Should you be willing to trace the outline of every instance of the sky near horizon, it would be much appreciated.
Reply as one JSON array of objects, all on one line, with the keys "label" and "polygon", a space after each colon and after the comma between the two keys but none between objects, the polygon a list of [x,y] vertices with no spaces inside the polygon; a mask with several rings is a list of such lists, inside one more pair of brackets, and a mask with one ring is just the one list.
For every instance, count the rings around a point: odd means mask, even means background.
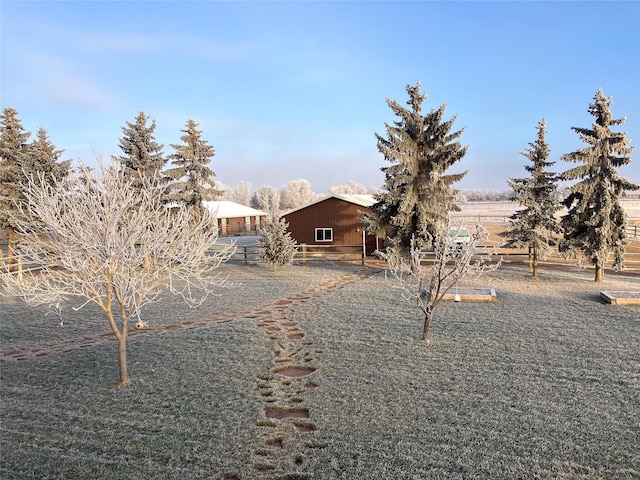
[{"label": "sky near horizon", "polygon": [[[419,83],[428,96],[422,108],[425,112],[447,103],[445,119],[455,116],[454,130],[465,128],[460,140],[469,153],[447,172],[469,172],[455,188],[506,191],[508,179],[528,176],[523,167],[531,162],[519,154],[536,139],[538,121],[546,117],[552,171],[560,172],[574,166],[558,160],[561,155],[586,146],[570,127],[590,127],[593,120],[587,109],[599,87],[613,100],[613,118],[626,117],[626,123],[614,130],[625,131],[633,146],[640,142],[640,1],[471,1],[121,1],[1,1],[0,6],[0,106],[15,108],[24,128],[33,134],[42,125],[65,159],[79,159],[95,165],[95,156],[121,155],[118,145],[125,122],[132,122],[141,110],[157,121],[156,139],[171,154],[188,119],[194,119],[216,152],[211,164],[218,181],[234,187],[240,181],[250,182],[255,190],[261,185],[282,186],[292,179],[309,179],[316,194],[351,180],[369,187],[382,187],[384,178],[380,168],[388,164],[377,150],[375,133],[386,136],[385,125],[397,120],[385,102],[388,97],[406,105],[406,85]],[[619,170],[631,181],[640,185],[640,149],[636,148],[631,165]]]}]

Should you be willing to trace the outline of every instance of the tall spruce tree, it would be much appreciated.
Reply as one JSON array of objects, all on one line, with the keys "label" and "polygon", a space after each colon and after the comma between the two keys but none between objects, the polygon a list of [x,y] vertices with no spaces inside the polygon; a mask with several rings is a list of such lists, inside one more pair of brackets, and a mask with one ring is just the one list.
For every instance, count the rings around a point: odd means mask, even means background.
[{"label": "tall spruce tree", "polygon": [[183,143],[171,145],[175,152],[169,156],[172,167],[165,171],[168,181],[166,198],[168,202],[186,206],[190,208],[196,219],[200,219],[205,213],[205,208],[201,202],[211,200],[220,193],[215,187],[215,172],[208,166],[215,154],[215,150],[202,136],[202,131],[197,129],[198,123],[190,118],[186,123],[181,139]]},{"label": "tall spruce tree", "polygon": [[148,127],[147,124],[149,118],[144,112],[139,112],[134,123],[126,122],[126,126],[122,127],[124,136],[120,139],[119,146],[125,155],[114,157],[123,167],[123,173],[131,179],[134,187],[141,188],[144,182],[143,177],[151,178],[155,175],[160,181],[160,175],[165,165],[166,161],[162,153],[163,145],[156,142],[154,134],[156,123],[153,119]]},{"label": "tall spruce tree", "polygon": [[547,171],[555,162],[548,162],[549,148],[545,140],[546,132],[546,121],[543,117],[537,127],[538,131],[537,140],[520,154],[532,161],[532,165],[525,165],[526,171],[530,173],[530,177],[512,179],[508,182],[514,193],[512,200],[516,201],[525,208],[516,212],[510,218],[510,230],[499,234],[508,239],[504,247],[511,248],[531,248],[533,278],[538,279],[538,259],[544,259],[551,254],[557,243],[555,235],[560,234],[562,230],[554,216],[560,208],[560,203],[555,197],[558,175]]},{"label": "tall spruce tree", "polygon": [[595,282],[603,281],[605,264],[613,253],[613,268],[617,270],[624,268],[624,256],[628,240],[625,233],[627,217],[620,203],[620,197],[625,190],[638,190],[640,186],[633,184],[619,174],[617,168],[629,164],[634,147],[626,137],[626,132],[613,132],[610,127],[623,124],[626,118],[613,119],[611,111],[612,102],[611,97],[606,97],[601,88],[594,96],[594,102],[589,105],[588,111],[595,119],[591,128],[571,127],[588,146],[562,156],[562,160],[581,164],[561,174],[563,180],[580,180],[570,187],[570,193],[563,203],[569,210],[561,221],[564,232],[564,237],[559,246],[561,252],[566,256],[579,258],[581,262],[587,262],[595,267]]},{"label": "tall spruce tree", "polygon": [[424,115],[420,109],[428,94],[420,94],[420,82],[414,86],[407,85],[406,90],[409,96],[407,103],[411,108],[407,109],[395,101],[387,98],[387,104],[399,119],[391,125],[386,123],[387,138],[376,133],[378,149],[392,165],[381,168],[385,175],[385,182],[380,193],[375,196],[376,203],[372,207],[372,213],[365,217],[369,230],[377,234],[388,234],[392,246],[407,255],[410,250],[412,235],[421,247],[431,245],[436,234],[437,226],[447,221],[448,212],[459,210],[455,202],[456,191],[451,186],[463,178],[466,172],[446,175],[447,169],[463,158],[468,150],[457,141],[463,130],[451,132],[456,117],[443,121],[446,103]]},{"label": "tall spruce tree", "polygon": [[25,170],[44,173],[46,179],[53,185],[55,181],[59,181],[69,175],[71,167],[71,160],[60,161],[60,157],[65,150],[57,150],[55,145],[51,141],[45,128],[39,126],[36,137],[30,144],[30,155],[27,156],[27,161],[30,165]]},{"label": "tall spruce tree", "polygon": [[31,134],[24,130],[16,110],[7,106],[0,115],[0,229],[5,230],[7,237],[9,264],[13,265],[14,261],[15,235],[15,226],[11,216],[17,214],[18,210],[17,206],[25,202],[24,191],[25,176],[22,170],[28,159],[30,146],[27,142]]}]

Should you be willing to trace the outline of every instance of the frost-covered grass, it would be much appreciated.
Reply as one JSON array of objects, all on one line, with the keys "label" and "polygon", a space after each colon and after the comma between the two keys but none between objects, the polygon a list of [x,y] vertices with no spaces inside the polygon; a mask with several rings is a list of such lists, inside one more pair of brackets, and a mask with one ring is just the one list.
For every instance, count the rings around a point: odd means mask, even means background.
[{"label": "frost-covered grass", "polygon": [[[400,304],[385,287],[385,280],[378,277],[344,288],[339,305],[328,298],[319,301],[315,310],[323,312],[323,320],[307,315],[302,323],[322,347],[323,387],[315,392],[321,433],[329,446],[312,469],[323,478],[637,478],[640,474],[640,334],[640,310],[636,307],[616,308],[598,301],[598,289],[586,274],[545,272],[543,281],[533,282],[527,272],[502,270],[479,279],[478,284],[496,287],[498,298],[497,304],[441,303],[432,324],[433,344],[427,345],[418,340],[422,332],[417,308]],[[637,279],[610,283],[620,288],[637,286]]]},{"label": "frost-covered grass", "polygon": [[[141,317],[151,328],[179,323],[183,321],[194,321],[220,317],[259,306],[279,298],[289,296],[316,284],[326,278],[337,275],[334,269],[306,269],[300,266],[295,266],[273,274],[268,267],[254,266],[222,265],[219,270],[220,274],[237,285],[231,288],[218,290],[218,295],[211,295],[200,307],[193,309],[189,308],[180,297],[168,294],[161,297],[161,301],[150,304],[142,310]],[[57,329],[57,317],[54,311],[44,306],[32,307],[19,300],[0,296],[0,320],[7,325],[1,325],[1,338],[0,351],[37,345],[59,344],[87,336],[110,332],[104,313],[97,307],[90,304],[77,311],[72,309],[83,304],[78,300],[71,300],[64,310],[63,314],[65,326]],[[135,318],[131,323],[130,328],[135,329]]]},{"label": "frost-covered grass", "polygon": [[[281,448],[297,452],[288,475],[275,478],[344,479],[556,478],[615,479],[640,478],[640,309],[636,306],[610,306],[599,301],[599,289],[637,289],[638,278],[609,276],[604,285],[595,285],[589,272],[544,270],[536,283],[525,270],[503,268],[476,281],[479,285],[495,287],[499,299],[493,304],[447,303],[439,305],[431,326],[432,344],[421,343],[421,317],[417,308],[399,299],[381,273],[294,305],[287,319],[296,322],[313,348],[316,387],[304,393],[302,406],[308,409],[316,431],[292,433]],[[129,344],[131,388],[118,389],[115,342],[0,366],[0,478],[121,479],[243,479],[273,478],[254,469],[264,427],[259,425],[264,404],[256,391],[256,376],[272,367],[273,344],[253,321],[243,318],[230,322],[142,337]],[[274,276],[267,268],[225,266],[244,286],[209,301],[204,309],[189,310],[170,298],[154,305],[144,319],[161,325],[243,311],[288,296],[353,269],[324,266],[292,267]],[[100,316],[80,312],[59,329],[53,316],[43,319],[41,311],[7,300],[0,304],[0,332],[3,352],[13,345],[44,344],[77,338],[107,327]]]}]

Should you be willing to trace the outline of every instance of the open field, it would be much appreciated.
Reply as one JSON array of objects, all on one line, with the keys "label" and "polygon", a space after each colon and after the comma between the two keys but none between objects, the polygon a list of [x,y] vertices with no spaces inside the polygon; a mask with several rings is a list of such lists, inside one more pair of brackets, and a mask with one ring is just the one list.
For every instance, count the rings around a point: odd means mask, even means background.
[{"label": "open field", "polygon": [[[459,204],[461,211],[453,214],[455,217],[464,218],[471,220],[480,218],[483,223],[507,223],[509,217],[517,210],[522,208],[518,203],[506,201],[498,201],[494,202],[488,201],[480,202],[468,202]],[[631,223],[640,224],[640,200],[636,199],[621,199],[621,203]],[[567,209],[563,209],[558,212],[556,216],[559,217],[566,214]]]},{"label": "open field", "polygon": [[117,372],[116,345],[99,313],[91,308],[67,314],[65,327],[58,327],[56,318],[14,299],[0,298],[0,479],[350,479],[630,479],[640,477],[640,306],[612,306],[600,300],[600,289],[621,291],[639,288],[637,277],[607,275],[605,284],[595,285],[590,272],[569,268],[559,271],[541,270],[537,283],[524,268],[502,267],[496,272],[464,283],[496,289],[496,303],[442,303],[432,323],[432,344],[421,343],[421,319],[417,308],[399,298],[380,270],[327,264],[295,266],[275,275],[268,268],[225,265],[223,271],[244,284],[192,311],[169,297],[146,310],[147,330],[132,333],[129,350],[131,389],[116,388]]}]

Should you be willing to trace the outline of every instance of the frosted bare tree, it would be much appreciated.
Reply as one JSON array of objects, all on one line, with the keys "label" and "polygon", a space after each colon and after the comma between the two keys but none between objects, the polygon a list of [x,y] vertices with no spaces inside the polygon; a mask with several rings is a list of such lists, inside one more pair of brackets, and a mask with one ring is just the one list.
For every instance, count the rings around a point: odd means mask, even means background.
[{"label": "frosted bare tree", "polygon": [[230,200],[239,204],[247,206],[250,206],[251,202],[252,192],[252,184],[249,182],[240,181],[236,185],[235,189],[231,193],[229,199]]},{"label": "frosted bare tree", "polygon": [[269,186],[261,186],[255,192],[252,203],[255,208],[262,210],[273,216],[279,212],[280,208],[280,203],[281,197],[280,190],[275,187]]},{"label": "frosted bare tree", "polygon": [[[501,262],[501,258],[495,263],[489,263],[492,259],[495,251],[479,254],[478,249],[488,238],[488,232],[480,225],[465,239],[469,241],[460,242],[460,226],[451,227],[449,222],[438,227],[431,252],[421,249],[415,236],[411,239],[409,260],[400,247],[390,247],[381,255],[388,263],[387,278],[391,277],[395,281],[393,288],[399,289],[404,300],[415,301],[424,315],[423,340],[430,343],[429,331],[430,325],[436,308],[444,296],[464,277],[469,274],[476,274],[497,269]],[[427,260],[432,258],[432,265],[426,265]]]},{"label": "frosted bare tree", "polygon": [[215,189],[220,193],[216,196],[215,200],[230,200],[233,193],[233,188],[230,186],[216,180],[215,185]]},{"label": "frosted bare tree", "polygon": [[341,185],[330,187],[328,191],[329,194],[369,194],[369,189],[363,185],[356,182],[350,179],[346,185]]},{"label": "frosted bare tree", "polygon": [[289,209],[299,207],[311,202],[316,196],[312,191],[310,182],[304,179],[290,180],[286,186],[282,188],[281,197],[281,209]]},{"label": "frosted bare tree", "polygon": [[48,305],[58,310],[60,318],[65,301],[73,297],[79,298],[84,302],[78,309],[92,303],[102,310],[118,342],[120,386],[130,385],[127,367],[127,339],[131,318],[138,318],[138,328],[144,327],[140,315],[143,307],[156,300],[166,291],[181,296],[188,305],[197,306],[220,288],[231,284],[215,270],[233,253],[233,245],[219,253],[208,254],[207,250],[216,240],[215,219],[205,214],[194,223],[187,205],[170,210],[162,204],[161,191],[153,179],[143,179],[142,188],[133,188],[132,180],[124,176],[118,166],[105,166],[101,161],[98,173],[81,164],[78,174],[51,183],[42,174],[31,178],[24,193],[27,201],[15,217],[21,251],[42,264],[41,272],[21,278],[7,273],[0,276],[6,294],[21,297],[30,303]]}]

